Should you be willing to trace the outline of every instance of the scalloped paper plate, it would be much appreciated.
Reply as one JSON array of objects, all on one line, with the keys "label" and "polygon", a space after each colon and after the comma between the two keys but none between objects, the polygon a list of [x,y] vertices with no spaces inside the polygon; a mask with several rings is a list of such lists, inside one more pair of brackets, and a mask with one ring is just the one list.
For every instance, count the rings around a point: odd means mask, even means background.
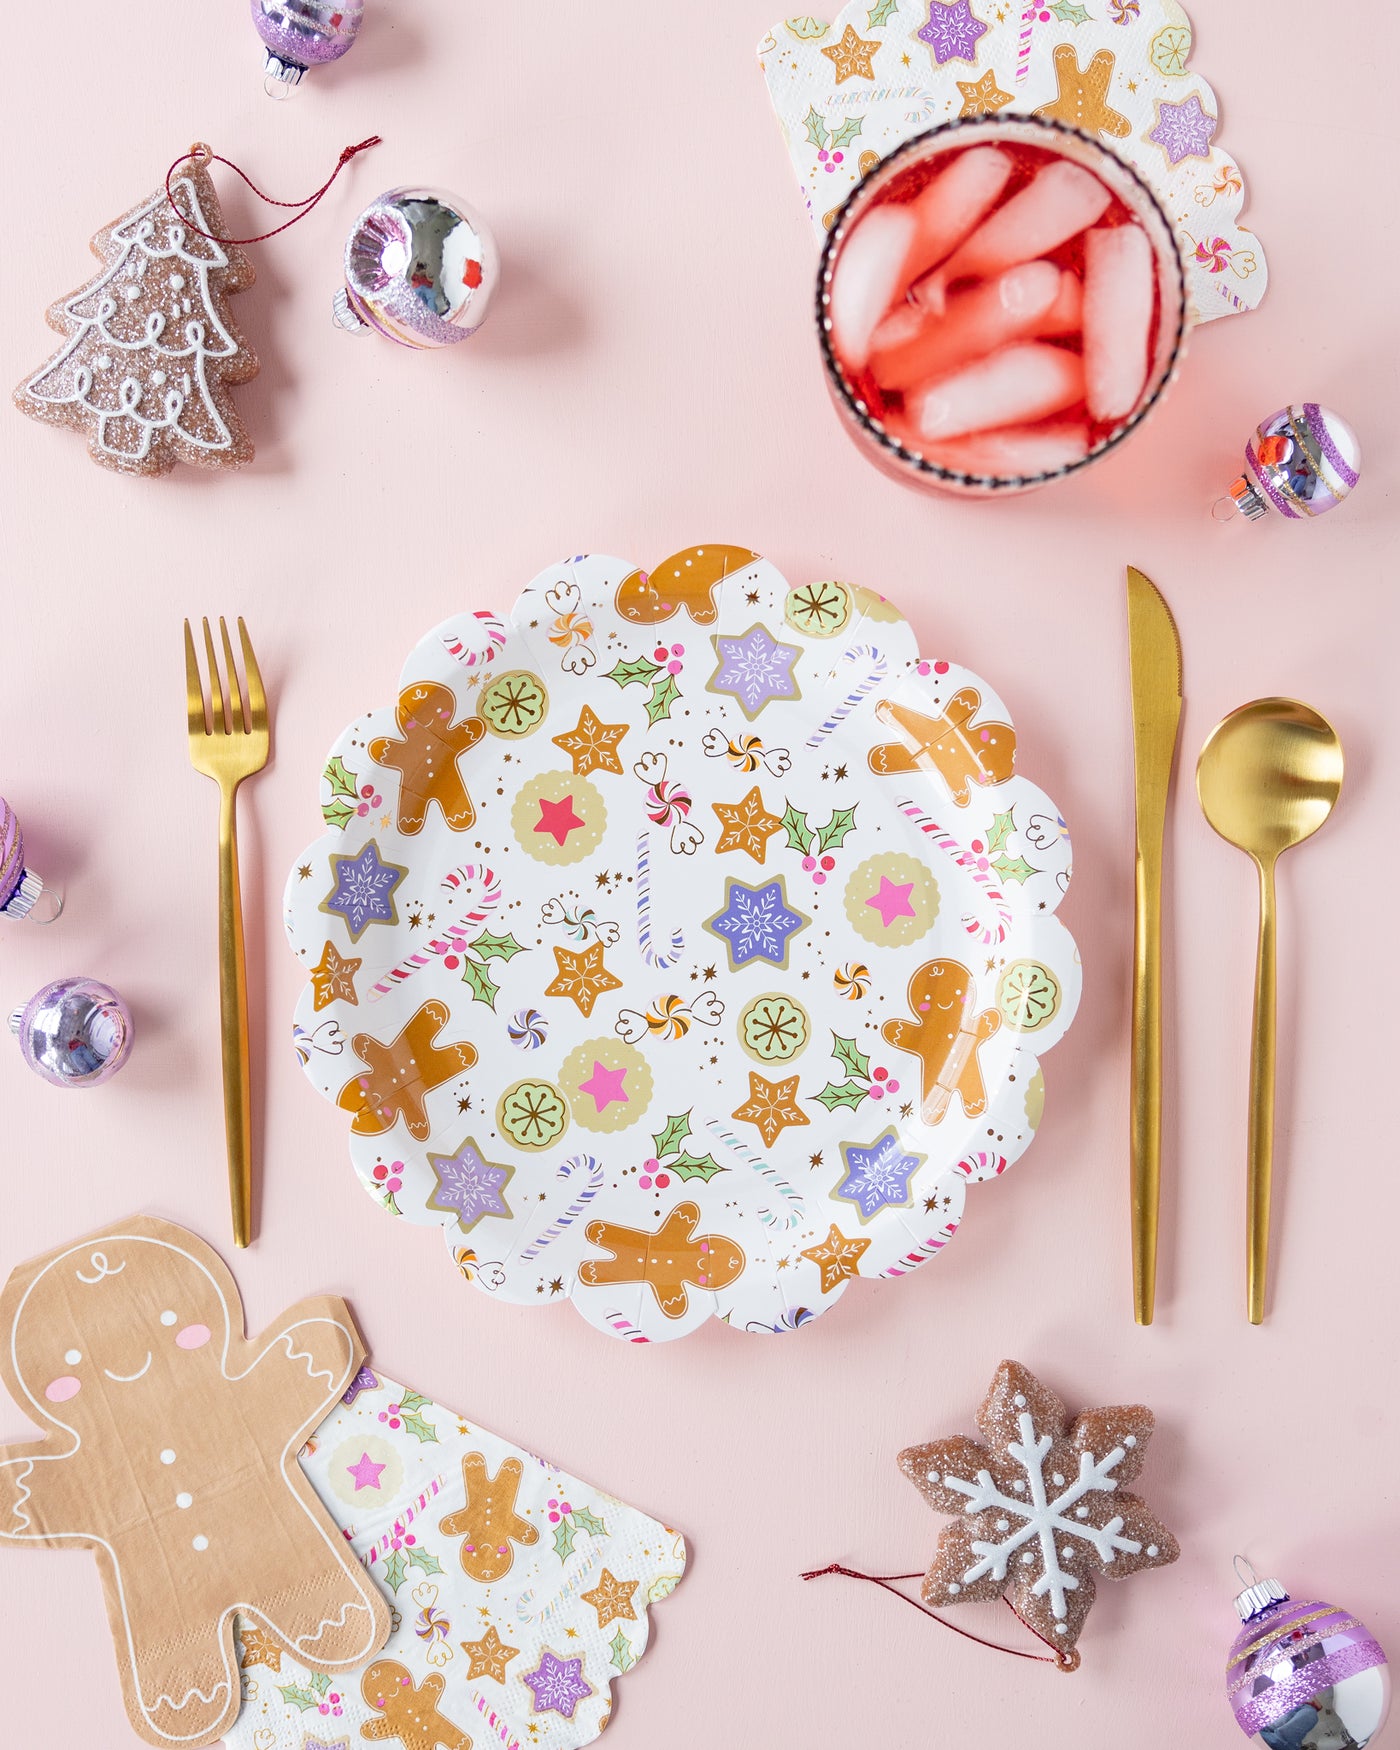
[{"label": "scalloped paper plate", "polygon": [[488,1293],[531,1306],[571,1298],[591,1324],[632,1341],[677,1337],[715,1316],[749,1331],[787,1331],[829,1307],[856,1277],[901,1276],[941,1250],[960,1226],[968,1182],[995,1177],[1030,1143],[1044,1100],[1038,1057],[1070,1024],[1080,995],[1079,956],[1054,912],[1070,880],[1070,841],[1055,804],[1016,770],[1016,734],[997,694],[964,668],[920,655],[903,616],[873,592],[831,580],[791,587],[771,564],[739,546],[688,548],[647,572],[617,559],[583,554],[539,574],[508,619],[463,612],[428,634],[404,665],[397,703],[368,713],[342,733],[321,780],[326,833],[297,861],[286,890],[286,932],[310,979],[296,1012],[296,1045],[313,1085],[345,1111],[360,1182],[395,1217],[440,1226],[460,1271]]},{"label": "scalloped paper plate", "polygon": [[808,14],[774,26],[759,45],[759,59],[810,217],[822,234],[856,182],[899,144],[929,128],[960,116],[1041,111],[1087,131],[1123,156],[1153,188],[1179,231],[1195,319],[1203,321],[1256,308],[1267,286],[1267,264],[1256,236],[1238,221],[1245,194],[1241,172],[1219,141],[1220,106],[1210,85],[1188,64],[1194,42],[1191,21],[1176,0],[1055,0],[1025,6],[1005,0],[852,0],[831,23]]}]

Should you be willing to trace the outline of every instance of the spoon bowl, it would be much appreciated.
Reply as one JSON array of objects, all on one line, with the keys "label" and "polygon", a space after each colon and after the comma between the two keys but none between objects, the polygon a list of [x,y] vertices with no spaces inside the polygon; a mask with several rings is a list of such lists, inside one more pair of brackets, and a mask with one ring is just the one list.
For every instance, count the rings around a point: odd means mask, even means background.
[{"label": "spoon bowl", "polygon": [[1221,837],[1250,856],[1257,867],[1260,889],[1260,924],[1256,973],[1249,1110],[1247,1244],[1248,1317],[1251,1323],[1262,1323],[1265,1310],[1270,1223],[1274,1110],[1276,987],[1275,867],[1279,854],[1309,838],[1328,819],[1341,791],[1344,761],[1339,738],[1329,722],[1309,706],[1284,698],[1267,698],[1244,705],[1223,719],[1206,741],[1197,766],[1197,792],[1208,822]]},{"label": "spoon bowl", "polygon": [[1317,831],[1329,816],[1339,796],[1343,775],[1343,756],[1339,738],[1330,723],[1310,706],[1285,698],[1265,698],[1243,706],[1227,716],[1210,735],[1202,751],[1197,770],[1198,796],[1209,824],[1223,838],[1258,861],[1270,862]]}]

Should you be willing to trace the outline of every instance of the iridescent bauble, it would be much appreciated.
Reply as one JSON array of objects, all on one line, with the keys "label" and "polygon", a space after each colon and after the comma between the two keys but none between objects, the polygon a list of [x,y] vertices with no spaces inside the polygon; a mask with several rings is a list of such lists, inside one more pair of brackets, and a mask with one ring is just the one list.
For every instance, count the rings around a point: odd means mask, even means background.
[{"label": "iridescent bauble", "polygon": [[347,52],[357,36],[363,18],[364,0],[250,0],[253,23],[266,49],[265,69],[269,91],[294,87],[309,68],[334,61]]},{"label": "iridescent bauble", "polygon": [[334,300],[335,319],[351,332],[370,327],[404,345],[420,349],[449,345],[470,337],[484,320],[500,271],[494,237],[468,204],[441,189],[397,188],[382,194],[359,216],[346,245],[344,268],[346,285]]},{"label": "iridescent bauble", "polygon": [[1264,517],[1270,508],[1293,520],[1317,517],[1338,506],[1358,484],[1361,465],[1360,447],[1353,429],[1337,414],[1313,402],[1284,407],[1260,424],[1245,448],[1245,472],[1235,480],[1219,507],[1227,517],[1235,508],[1252,520]]},{"label": "iridescent bauble", "polygon": [[11,1013],[9,1024],[30,1067],[45,1080],[64,1088],[95,1087],[110,1078],[128,1059],[132,1041],[132,1020],[126,1004],[114,990],[99,981],[81,977],[61,979],[44,987],[22,1008]]},{"label": "iridescent bauble", "polygon": [[62,909],[62,894],[26,866],[24,837],[18,818],[4,798],[0,796],[0,917],[43,923],[51,922]]},{"label": "iridescent bauble", "polygon": [[1390,1681],[1385,1653],[1365,1625],[1349,1613],[1327,1603],[1291,1599],[1277,1580],[1267,1579],[1248,1587],[1235,1601],[1243,1626],[1231,1649],[1226,1670],[1227,1691],[1240,1729],[1268,1750],[1365,1750],[1384,1726],[1389,1707]]}]

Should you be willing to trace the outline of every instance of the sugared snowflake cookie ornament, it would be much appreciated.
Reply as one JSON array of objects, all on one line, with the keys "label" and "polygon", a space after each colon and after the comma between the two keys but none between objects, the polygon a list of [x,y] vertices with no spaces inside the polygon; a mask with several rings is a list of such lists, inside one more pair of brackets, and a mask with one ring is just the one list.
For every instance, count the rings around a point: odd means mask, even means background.
[{"label": "sugared snowflake cookie ornament", "polygon": [[1004,1361],[976,1418],[985,1444],[959,1434],[900,1452],[898,1464],[936,1511],[960,1516],[942,1531],[933,1564],[923,1582],[922,1596],[931,1606],[994,1600],[1003,1593],[1022,1620],[1073,1665],[1071,1654],[1095,1596],[1096,1574],[1115,1579],[1177,1560],[1178,1543],[1143,1502],[1125,1490],[1140,1472],[1154,1425],[1153,1413],[1141,1404],[1086,1410],[1069,1426],[1064,1404],[1023,1365]]}]

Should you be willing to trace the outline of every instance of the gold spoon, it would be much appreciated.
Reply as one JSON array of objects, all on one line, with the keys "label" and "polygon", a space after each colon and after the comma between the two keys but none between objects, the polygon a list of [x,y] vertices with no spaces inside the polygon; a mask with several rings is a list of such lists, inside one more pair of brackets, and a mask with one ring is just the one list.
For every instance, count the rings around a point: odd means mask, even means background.
[{"label": "gold spoon", "polygon": [[1274,697],[1248,703],[1222,719],[1206,741],[1197,766],[1197,793],[1209,824],[1223,838],[1248,854],[1257,865],[1260,887],[1260,922],[1254,1005],[1248,1150],[1247,1276],[1249,1322],[1260,1325],[1264,1317],[1269,1238],[1274,1116],[1276,981],[1275,866],[1279,854],[1311,836],[1325,822],[1337,801],[1343,778],[1343,753],[1336,731],[1319,713],[1298,701]]}]

